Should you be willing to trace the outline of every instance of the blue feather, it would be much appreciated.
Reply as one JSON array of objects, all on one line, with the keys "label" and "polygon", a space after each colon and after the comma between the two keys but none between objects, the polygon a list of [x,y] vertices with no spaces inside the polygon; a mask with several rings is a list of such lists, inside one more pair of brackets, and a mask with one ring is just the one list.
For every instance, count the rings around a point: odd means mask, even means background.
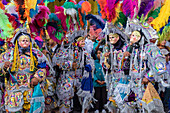
[{"label": "blue feather", "polygon": [[88,14],[87,16],[86,14],[86,20],[90,20],[89,21],[92,25],[96,25],[96,28],[99,29],[99,28],[104,29],[105,25],[103,22],[98,19],[93,15],[92,14]]},{"label": "blue feather", "polygon": [[30,17],[32,18],[38,13],[38,9],[37,5],[34,11],[34,9],[30,9]]},{"label": "blue feather", "polygon": [[97,4],[98,8],[98,13],[101,17],[102,16],[100,12],[101,10],[100,6],[101,5]]},{"label": "blue feather", "polygon": [[2,41],[0,41],[0,46],[3,46],[5,42],[4,40]]},{"label": "blue feather", "polygon": [[81,13],[82,17],[82,21],[84,22],[84,28],[87,24],[86,17],[86,15]]}]

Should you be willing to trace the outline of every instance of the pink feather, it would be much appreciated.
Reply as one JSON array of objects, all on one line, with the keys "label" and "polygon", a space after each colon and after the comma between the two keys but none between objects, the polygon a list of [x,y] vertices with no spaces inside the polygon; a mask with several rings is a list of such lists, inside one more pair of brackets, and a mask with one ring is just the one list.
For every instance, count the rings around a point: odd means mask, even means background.
[{"label": "pink feather", "polygon": [[61,19],[61,23],[64,30],[67,31],[66,19],[66,15],[64,15],[64,8],[60,6],[55,6],[55,13],[57,16],[60,21]]},{"label": "pink feather", "polygon": [[[48,16],[50,13],[50,11],[48,7],[44,6],[40,6],[39,8],[39,12],[36,16],[38,17],[35,18],[40,19],[44,18],[48,19],[50,17]],[[38,15],[39,16],[37,16],[37,15]]]},{"label": "pink feather", "polygon": [[138,0],[133,0],[133,8],[136,8],[137,13],[139,9],[138,6]]},{"label": "pink feather", "polygon": [[108,20],[110,22],[116,17],[115,4],[116,0],[107,0],[107,4],[106,7],[108,7],[108,11],[109,15]]},{"label": "pink feather", "polygon": [[56,29],[51,26],[50,25],[47,29],[47,31],[49,35],[49,37],[58,43],[59,43],[60,39],[59,41],[55,36]]},{"label": "pink feather", "polygon": [[123,12],[126,16],[130,16],[131,20],[133,18],[134,14],[134,5],[132,1],[133,0],[124,0],[122,8],[123,8]]},{"label": "pink feather", "polygon": [[41,41],[42,43],[43,39],[39,36],[37,36],[36,35],[35,40]]}]

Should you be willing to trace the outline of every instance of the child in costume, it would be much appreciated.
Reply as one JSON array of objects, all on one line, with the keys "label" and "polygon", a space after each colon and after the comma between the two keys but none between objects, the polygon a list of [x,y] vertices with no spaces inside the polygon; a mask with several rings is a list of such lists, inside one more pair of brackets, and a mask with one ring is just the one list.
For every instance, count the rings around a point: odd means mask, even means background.
[{"label": "child in costume", "polygon": [[[80,35],[76,41],[76,42],[80,49],[78,50],[80,50],[79,55],[77,60],[78,62],[73,63],[76,67],[73,69],[77,69],[76,68],[81,71],[82,75],[81,84],[79,88],[77,83],[77,86],[78,90],[77,94],[79,98],[80,102],[82,105],[82,113],[87,113],[89,108],[90,108],[90,105],[92,105],[91,101],[96,101],[93,97],[94,93],[92,77],[92,74],[94,65],[94,61],[91,56],[85,49],[84,46],[85,48],[85,38],[83,37],[79,37],[82,35]],[[77,71],[76,74],[77,76]],[[79,83],[81,82],[76,82]]]},{"label": "child in costume", "polygon": [[100,63],[100,59],[102,52],[102,48],[98,48],[96,52],[98,52],[94,55],[96,55],[95,63],[95,67],[93,80],[93,84],[95,91],[94,97],[98,100],[95,104],[95,109],[96,109],[95,113],[99,113],[99,111],[101,112],[102,110],[102,113],[106,113],[105,109],[104,108],[104,104],[108,103],[107,102],[107,98],[106,85],[104,75],[102,68],[102,65]]},{"label": "child in costume", "polygon": [[[92,76],[92,72],[90,71],[94,70],[92,68],[94,67],[94,63],[93,59],[92,59],[90,54],[85,50],[85,38],[81,36],[85,36],[86,35],[86,31],[82,30],[78,30],[80,31],[75,31],[69,36],[68,40],[72,40],[73,44],[72,52],[73,58],[72,60],[73,62],[71,66],[72,66],[72,71],[74,74],[74,85],[77,90],[75,90],[74,103],[76,103],[75,100],[77,95],[79,98],[80,103],[82,106],[82,111],[83,113],[88,111],[89,108],[91,103],[90,103],[93,99],[93,89]],[[78,104],[74,104],[75,106]]]},{"label": "child in costume", "polygon": [[[50,85],[50,84],[46,78],[47,73],[46,69],[46,65],[50,67],[49,73],[55,73],[52,68],[47,59],[40,51],[33,48],[32,47],[32,43],[31,39],[30,34],[28,34],[26,29],[21,29],[21,30],[17,32],[12,40],[12,42],[15,46],[15,48],[7,51],[3,54],[0,56],[1,66],[2,72],[5,78],[5,98],[4,96],[5,102],[5,106],[6,112],[19,112],[17,111],[24,112],[30,112],[30,113],[34,112],[41,113],[44,111],[45,101],[45,96],[46,96],[48,92],[47,90]],[[10,75],[8,76],[5,75]]]}]

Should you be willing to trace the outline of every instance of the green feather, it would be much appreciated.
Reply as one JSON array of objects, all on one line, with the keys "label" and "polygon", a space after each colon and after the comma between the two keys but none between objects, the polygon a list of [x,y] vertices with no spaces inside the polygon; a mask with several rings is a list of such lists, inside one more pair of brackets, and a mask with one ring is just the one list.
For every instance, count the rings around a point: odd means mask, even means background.
[{"label": "green feather", "polygon": [[70,16],[67,15],[66,22],[66,24],[69,31],[70,26],[69,22],[70,20]]},{"label": "green feather", "polygon": [[72,2],[65,2],[63,5],[63,6],[65,9],[74,8],[75,10],[76,7],[74,3]]},{"label": "green feather", "polygon": [[157,16],[158,18],[158,15],[160,12],[161,7],[158,8],[153,11],[152,11],[148,14],[148,18],[151,17],[153,17],[155,19]]},{"label": "green feather", "polygon": [[6,37],[10,38],[12,35],[13,29],[11,24],[8,19],[8,18],[4,13],[2,9],[0,9],[0,29],[3,31],[2,34],[1,38],[4,39],[8,38]]},{"label": "green feather", "polygon": [[125,28],[127,21],[127,17],[122,13],[124,12],[121,12],[120,11],[119,16],[115,24],[118,24],[120,22]]}]

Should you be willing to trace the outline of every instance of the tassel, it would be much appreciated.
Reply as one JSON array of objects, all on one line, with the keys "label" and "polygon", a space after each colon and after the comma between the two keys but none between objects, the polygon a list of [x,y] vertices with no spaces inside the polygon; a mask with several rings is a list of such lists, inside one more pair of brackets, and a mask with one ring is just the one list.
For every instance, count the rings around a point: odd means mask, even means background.
[{"label": "tassel", "polygon": [[49,35],[47,31],[48,30],[45,30],[46,38],[46,39],[50,39]]},{"label": "tassel", "polygon": [[30,67],[30,71],[33,71],[34,69],[34,62],[32,50],[32,43],[30,41],[30,54],[31,60]]},{"label": "tassel", "polygon": [[28,22],[28,20],[26,24],[27,32],[28,33],[30,34],[31,33],[30,30]]},{"label": "tassel", "polygon": [[110,49],[111,57],[111,71],[113,68],[112,62],[113,56],[113,45],[110,45]]},{"label": "tassel", "polygon": [[17,52],[16,50],[17,54],[17,72],[20,64],[20,59],[19,55],[18,44],[17,47]]},{"label": "tassel", "polygon": [[134,64],[136,68],[138,67],[137,54],[138,50],[135,51]]},{"label": "tassel", "polygon": [[17,53],[18,49],[18,45],[17,40],[15,44],[14,54],[12,67],[11,71],[15,71],[16,61]]},{"label": "tassel", "polygon": [[115,49],[114,54],[114,63],[113,61],[114,64],[112,65],[117,66],[118,65],[116,61],[117,61],[116,58],[117,51]]}]

